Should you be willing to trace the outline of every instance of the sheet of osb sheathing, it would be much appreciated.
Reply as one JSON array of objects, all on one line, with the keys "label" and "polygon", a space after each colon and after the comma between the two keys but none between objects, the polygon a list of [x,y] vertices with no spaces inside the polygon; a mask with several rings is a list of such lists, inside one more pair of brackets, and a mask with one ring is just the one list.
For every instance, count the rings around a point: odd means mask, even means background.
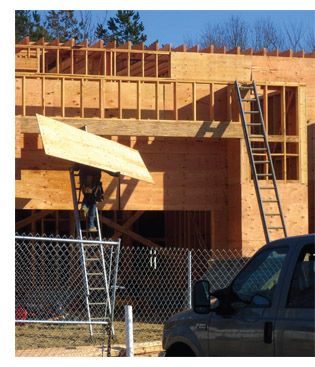
[{"label": "sheet of osb sheathing", "polygon": [[154,182],[138,151],[118,143],[73,127],[55,120],[36,114],[43,142],[45,153],[52,156],[82,164],[113,172],[119,172],[122,174],[145,182],[154,183]]}]

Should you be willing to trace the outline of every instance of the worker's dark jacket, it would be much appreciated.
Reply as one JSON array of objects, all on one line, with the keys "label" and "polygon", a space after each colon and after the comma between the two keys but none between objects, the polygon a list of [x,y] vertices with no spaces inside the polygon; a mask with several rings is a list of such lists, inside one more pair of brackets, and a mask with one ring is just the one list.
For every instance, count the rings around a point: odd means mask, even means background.
[{"label": "worker's dark jacket", "polygon": [[95,191],[100,184],[101,176],[101,171],[100,169],[88,166],[75,164],[77,165],[74,166],[74,170],[79,170],[80,183],[81,189],[83,193],[95,193]]}]

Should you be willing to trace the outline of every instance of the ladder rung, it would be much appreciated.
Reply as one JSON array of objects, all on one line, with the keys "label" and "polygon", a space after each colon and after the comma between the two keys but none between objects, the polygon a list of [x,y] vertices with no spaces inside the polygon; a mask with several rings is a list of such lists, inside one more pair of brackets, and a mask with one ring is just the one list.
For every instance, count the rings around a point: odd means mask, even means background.
[{"label": "ladder rung", "polygon": [[102,303],[104,302],[100,303],[89,303],[89,305],[106,305],[106,303]]},{"label": "ladder rung", "polygon": [[[94,243],[88,244],[87,245],[86,243],[82,245],[85,247],[90,247],[94,246],[92,247],[98,246],[100,245],[95,243],[94,245]],[[82,231],[83,233],[83,230]]]},{"label": "ladder rung", "polygon": [[263,124],[259,123],[247,123],[247,126],[260,126]]},{"label": "ladder rung", "polygon": [[272,174],[270,173],[259,173],[256,175],[260,177],[267,176],[272,176]]},{"label": "ladder rung", "polygon": [[244,111],[244,113],[249,114],[255,114],[260,112],[258,111]]},{"label": "ladder rung", "polygon": [[282,214],[278,213],[265,213],[265,216],[279,216]]},{"label": "ladder rung", "polygon": [[264,138],[264,135],[251,135],[248,137],[253,138]]},{"label": "ladder rung", "polygon": [[284,229],[284,227],[268,227],[268,229]]},{"label": "ladder rung", "polygon": [[254,163],[262,164],[265,163],[270,163],[269,159],[268,161],[254,161]]},{"label": "ladder rung", "polygon": [[242,99],[242,101],[251,102],[257,101],[255,97],[255,99],[251,99],[245,98],[246,99]]},{"label": "ladder rung", "polygon": [[269,203],[274,202],[278,202],[278,200],[262,200],[262,202],[264,202],[268,203],[269,201]]},{"label": "ladder rung", "polygon": [[90,287],[89,289],[90,291],[101,290],[105,290],[105,288],[103,287],[95,288],[91,287],[93,288]]},{"label": "ladder rung", "polygon": [[253,152],[254,151],[265,151],[268,149],[266,148],[251,148]]},{"label": "ladder rung", "polygon": [[245,90],[250,89],[254,89],[253,86],[241,86],[238,88]]},{"label": "ladder rung", "polygon": [[266,189],[275,189],[275,187],[273,186],[269,186],[271,187],[264,186],[266,187],[261,187],[259,188],[263,190]]},{"label": "ladder rung", "polygon": [[87,273],[87,276],[98,276],[103,275],[103,273]]}]

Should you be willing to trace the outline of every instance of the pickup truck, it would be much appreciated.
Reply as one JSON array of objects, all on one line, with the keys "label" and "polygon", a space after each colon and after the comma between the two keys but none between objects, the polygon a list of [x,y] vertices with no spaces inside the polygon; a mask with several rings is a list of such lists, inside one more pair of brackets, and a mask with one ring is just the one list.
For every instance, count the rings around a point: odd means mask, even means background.
[{"label": "pickup truck", "polygon": [[315,356],[314,284],[315,270],[315,234],[301,236],[289,237],[268,243],[256,252],[250,260],[235,277],[228,287],[211,293],[209,281],[205,280],[200,280],[194,285],[192,299],[192,309],[186,310],[171,317],[164,325],[163,338],[163,347],[165,357],[178,356],[289,356]]}]

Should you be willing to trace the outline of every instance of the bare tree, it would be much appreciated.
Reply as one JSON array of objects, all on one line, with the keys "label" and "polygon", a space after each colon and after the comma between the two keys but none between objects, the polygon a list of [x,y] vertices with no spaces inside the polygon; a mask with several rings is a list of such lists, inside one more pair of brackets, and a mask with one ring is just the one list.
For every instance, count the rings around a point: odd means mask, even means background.
[{"label": "bare tree", "polygon": [[208,23],[202,31],[200,37],[200,41],[199,41],[201,48],[205,48],[213,44],[214,48],[220,48],[225,45],[226,45],[226,30],[223,24],[222,24],[218,22],[218,23],[211,24],[213,23]]},{"label": "bare tree", "polygon": [[265,47],[269,51],[275,49],[282,49],[284,42],[284,38],[283,34],[280,29],[275,26],[274,22],[271,21],[270,18],[260,18],[255,21],[253,29],[254,29],[252,43],[254,49],[259,50]]},{"label": "bare tree", "polygon": [[199,43],[198,40],[196,40],[192,39],[190,35],[187,32],[183,37],[183,43],[186,44],[186,45],[188,49],[192,47],[197,45]]},{"label": "bare tree", "polygon": [[314,30],[309,30],[308,34],[307,35],[305,43],[305,47],[304,48],[306,52],[310,52],[315,51],[315,34]]},{"label": "bare tree", "polygon": [[94,22],[93,21],[92,11],[88,10],[83,10],[85,11],[80,11],[80,19],[79,23],[82,36],[82,41],[86,39],[88,39],[90,44],[92,44],[96,42],[97,38],[95,34],[96,30],[96,26]]},{"label": "bare tree", "polygon": [[212,45],[216,48],[220,48],[226,46],[228,50],[234,48],[238,46],[242,49],[245,49],[248,45],[248,35],[249,35],[247,23],[237,16],[232,15],[231,17],[226,20],[212,24],[208,23],[202,32],[200,38],[200,47],[206,47]]},{"label": "bare tree", "polygon": [[291,21],[284,24],[284,32],[286,37],[285,47],[289,49],[292,49],[294,53],[295,52],[304,48],[304,44],[306,33],[305,25],[304,25],[301,20],[300,22],[295,21]]},{"label": "bare tree", "polygon": [[229,19],[226,26],[227,26],[227,41],[226,46],[231,49],[236,47],[239,46],[242,50],[248,47],[248,35],[249,34],[248,27],[245,21],[244,21],[240,18],[237,16],[232,15]]}]

